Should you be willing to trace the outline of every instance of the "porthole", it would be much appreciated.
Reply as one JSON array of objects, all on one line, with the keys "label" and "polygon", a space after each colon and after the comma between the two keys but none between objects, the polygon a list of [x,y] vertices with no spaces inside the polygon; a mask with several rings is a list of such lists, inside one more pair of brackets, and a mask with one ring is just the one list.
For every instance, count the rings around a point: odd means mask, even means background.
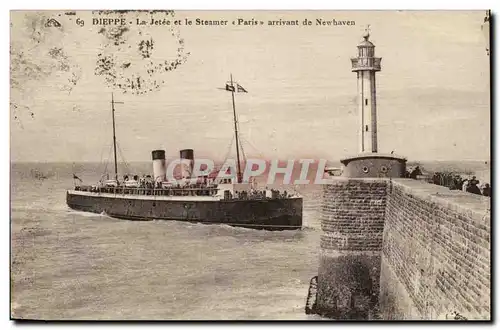
[{"label": "porthole", "polygon": [[364,166],[362,170],[363,170],[364,173],[368,173],[369,172],[369,168],[366,166]]},{"label": "porthole", "polygon": [[383,173],[387,173],[388,169],[386,166],[381,166],[381,172]]}]

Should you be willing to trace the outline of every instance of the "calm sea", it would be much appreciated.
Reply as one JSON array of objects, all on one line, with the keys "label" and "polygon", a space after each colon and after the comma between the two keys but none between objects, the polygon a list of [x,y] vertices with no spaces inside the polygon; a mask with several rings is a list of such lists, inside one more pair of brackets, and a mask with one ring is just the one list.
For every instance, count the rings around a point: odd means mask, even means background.
[{"label": "calm sea", "polygon": [[65,205],[65,191],[73,186],[72,172],[86,179],[96,180],[103,169],[91,164],[13,164],[11,169],[11,312],[13,317],[39,319],[116,319],[193,320],[320,319],[303,313],[310,279],[317,274],[319,246],[320,224],[317,214],[320,190],[315,186],[298,187],[304,197],[304,229],[296,231],[271,232],[217,225],[192,224],[174,221],[135,222],[115,219],[105,216],[72,211]]}]

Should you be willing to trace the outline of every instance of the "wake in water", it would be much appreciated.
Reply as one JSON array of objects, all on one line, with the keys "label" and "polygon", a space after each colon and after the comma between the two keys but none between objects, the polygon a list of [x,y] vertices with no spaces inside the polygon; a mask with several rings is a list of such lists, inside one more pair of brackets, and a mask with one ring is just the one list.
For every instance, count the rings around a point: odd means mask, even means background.
[{"label": "wake in water", "polygon": [[105,218],[109,219],[120,220],[115,218],[114,218],[106,214],[104,211],[99,214],[90,212],[79,211],[71,209],[68,206],[65,210],[68,212],[65,212],[69,215],[75,215],[84,217],[89,218]]},{"label": "wake in water", "polygon": [[[318,264],[319,218],[309,200],[317,197],[305,196],[303,214],[304,228],[291,231],[270,231],[231,226],[226,224],[208,224],[166,220],[132,221],[114,218],[104,213],[100,214],[72,210],[65,204],[65,191],[72,185],[70,172],[68,181],[48,179],[41,185],[32,185],[30,180],[13,179],[12,194],[12,301],[14,314],[26,317],[70,319],[91,317],[99,319],[132,317],[136,318],[178,319],[320,319],[314,315],[304,315],[304,305],[308,281],[317,272]],[[138,311],[138,306],[148,306]]]},{"label": "wake in water", "polygon": [[182,228],[198,230],[198,229],[205,230],[218,231],[230,233],[259,233],[267,235],[279,235],[279,233],[285,233],[286,236],[290,236],[296,235],[297,232],[312,232],[317,231],[320,229],[315,227],[309,226],[304,226],[300,229],[298,229],[291,231],[271,231],[260,229],[256,229],[225,224],[214,223],[212,224],[209,223],[191,222],[172,220],[163,220],[155,219],[150,222],[157,224],[167,224],[165,223],[173,224]]}]

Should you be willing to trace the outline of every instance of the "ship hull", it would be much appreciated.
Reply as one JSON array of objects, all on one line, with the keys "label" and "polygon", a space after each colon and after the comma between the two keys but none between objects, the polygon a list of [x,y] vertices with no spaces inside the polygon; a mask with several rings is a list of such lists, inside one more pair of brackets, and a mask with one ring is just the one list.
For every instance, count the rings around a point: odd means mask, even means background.
[{"label": "ship hull", "polygon": [[144,196],[94,193],[75,191],[68,191],[66,197],[68,206],[72,209],[87,212],[103,214],[116,218],[130,220],[172,220],[210,224],[225,224],[233,226],[257,229],[274,230],[293,230],[302,228],[302,198],[289,198],[242,200],[224,200],[207,197],[183,197],[171,198],[160,196]]}]

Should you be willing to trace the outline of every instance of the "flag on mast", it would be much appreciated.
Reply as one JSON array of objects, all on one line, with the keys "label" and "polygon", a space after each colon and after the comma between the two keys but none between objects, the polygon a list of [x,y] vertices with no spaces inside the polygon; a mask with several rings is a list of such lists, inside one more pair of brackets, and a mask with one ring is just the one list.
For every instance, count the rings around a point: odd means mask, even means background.
[{"label": "flag on mast", "polygon": [[240,85],[238,83],[234,83],[234,85],[229,84],[231,83],[226,83],[225,88],[226,92],[227,91],[239,93],[248,93],[248,91]]},{"label": "flag on mast", "polygon": [[237,87],[237,92],[241,92],[248,93],[247,90],[244,89],[241,85],[237,84],[236,83]]},{"label": "flag on mast", "polygon": [[74,174],[73,175],[73,179],[76,180],[80,180],[78,181],[83,182],[83,180],[79,178],[79,177]]}]

